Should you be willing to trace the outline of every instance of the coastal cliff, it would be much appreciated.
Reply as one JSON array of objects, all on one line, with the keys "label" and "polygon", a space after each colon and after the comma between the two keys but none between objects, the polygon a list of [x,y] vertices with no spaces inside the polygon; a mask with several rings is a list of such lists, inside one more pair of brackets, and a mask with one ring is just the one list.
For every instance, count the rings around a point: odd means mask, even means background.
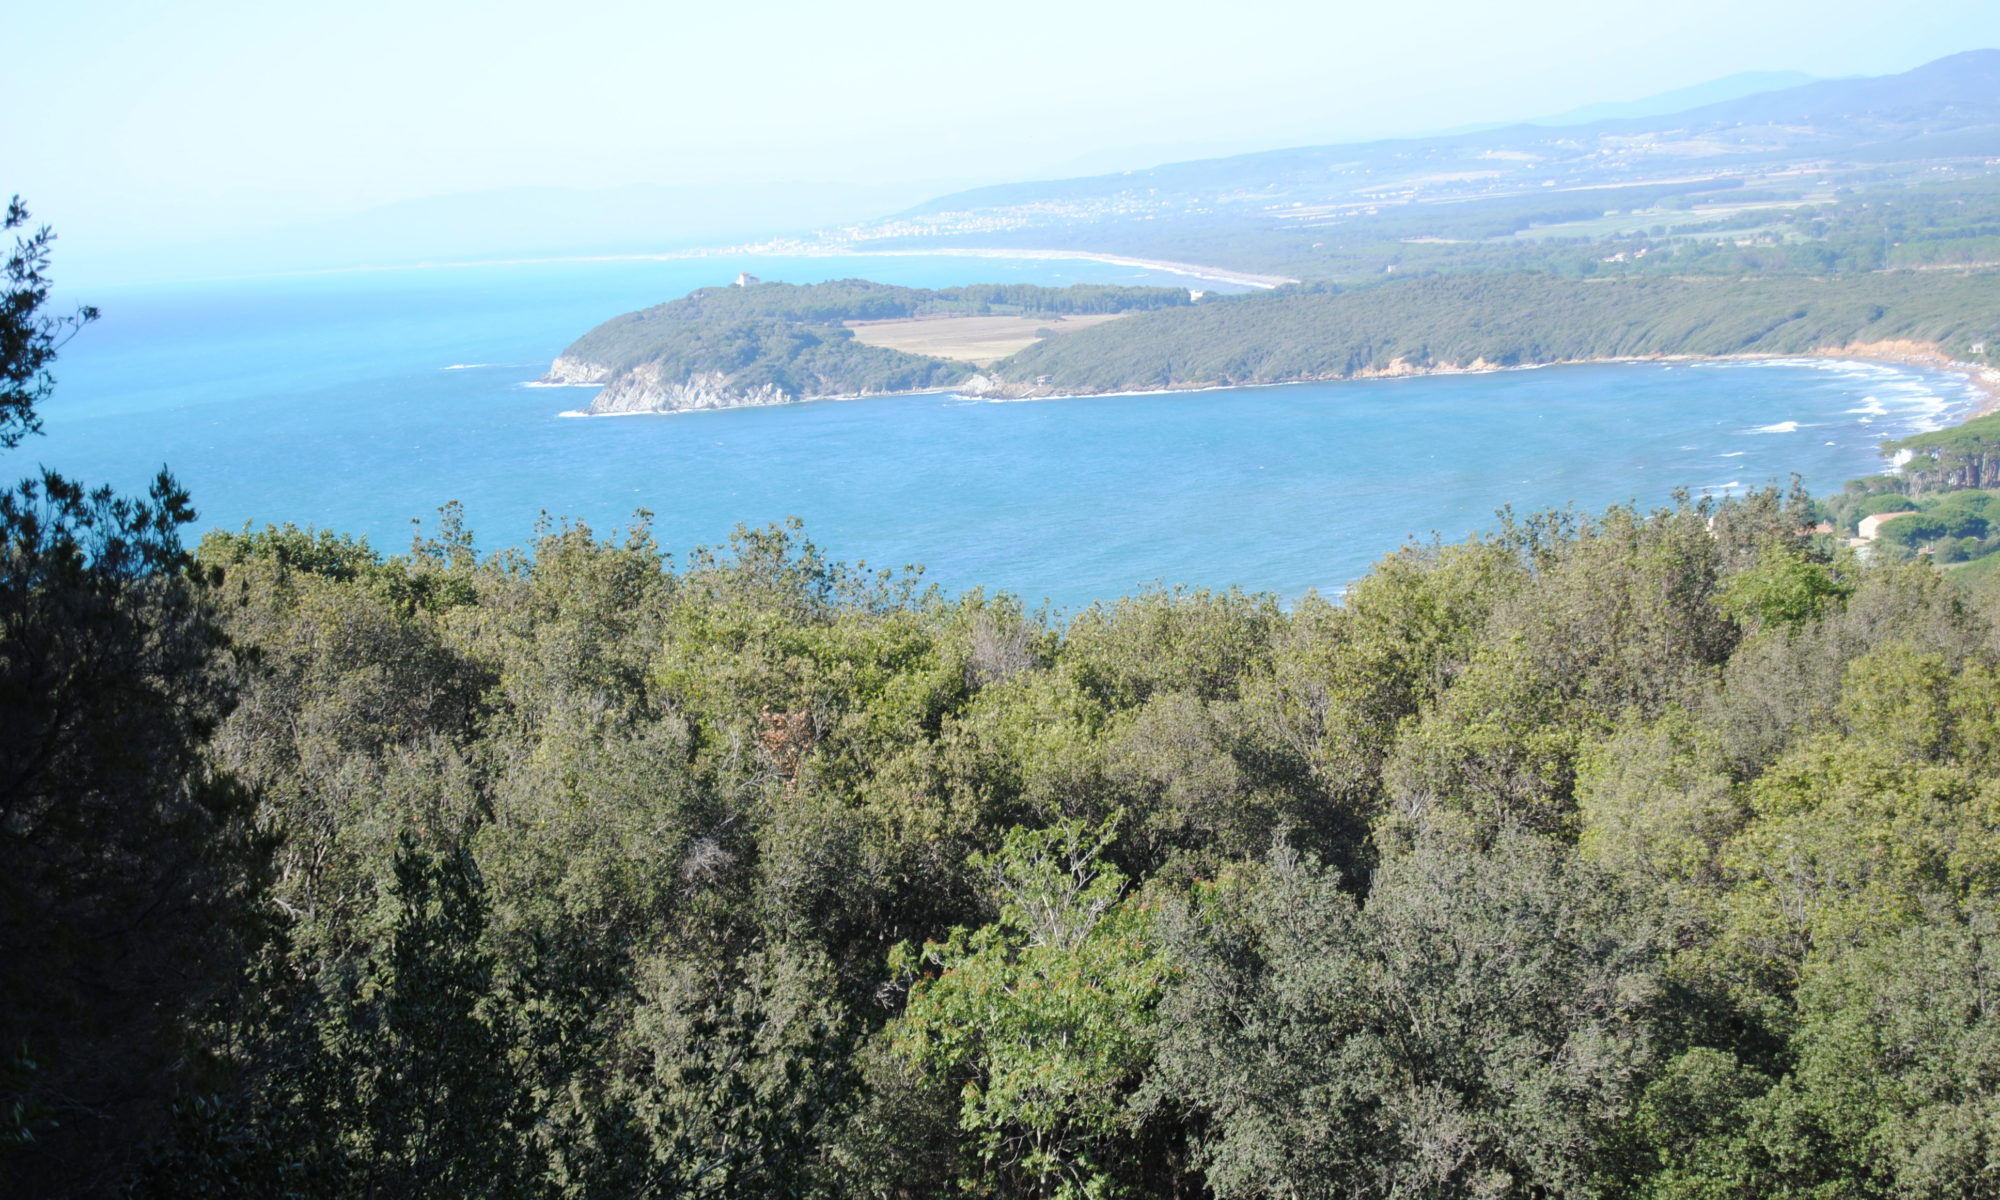
[{"label": "coastal cliff", "polygon": [[661,363],[644,363],[609,377],[586,411],[591,415],[662,413],[782,404],[806,398],[790,393],[773,383],[742,384],[721,370],[701,371],[679,378],[669,378]]},{"label": "coastal cliff", "polygon": [[607,366],[564,354],[553,361],[549,370],[538,382],[546,386],[577,386],[606,383],[612,373]]},{"label": "coastal cliff", "polygon": [[822,387],[794,390],[772,381],[748,379],[743,374],[714,369],[681,374],[662,362],[646,362],[620,370],[568,356],[556,360],[538,383],[545,386],[575,386],[602,385],[584,412],[593,416],[669,413],[789,404],[808,400],[850,398],[932,390],[936,387],[908,387],[841,389],[821,380]]}]

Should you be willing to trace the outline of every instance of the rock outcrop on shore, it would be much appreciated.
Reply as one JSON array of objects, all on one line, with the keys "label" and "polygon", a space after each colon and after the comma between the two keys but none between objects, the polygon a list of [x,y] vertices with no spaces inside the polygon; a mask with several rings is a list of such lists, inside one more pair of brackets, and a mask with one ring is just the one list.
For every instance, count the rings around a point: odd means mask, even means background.
[{"label": "rock outcrop on shore", "polygon": [[661,414],[795,403],[808,400],[848,398],[935,389],[901,389],[882,391],[797,393],[770,382],[751,383],[721,370],[697,371],[675,379],[664,364],[651,362],[616,371],[575,357],[559,358],[539,383],[551,386],[603,385],[584,412],[589,415]]},{"label": "rock outcrop on shore", "polygon": [[606,383],[611,373],[608,367],[582,359],[566,355],[555,359],[549,370],[538,382],[548,386],[579,386]]},{"label": "rock outcrop on shore", "polygon": [[806,398],[789,393],[773,384],[742,385],[723,371],[696,372],[680,379],[668,378],[661,363],[644,363],[611,376],[586,411],[592,415],[663,413],[783,404]]}]

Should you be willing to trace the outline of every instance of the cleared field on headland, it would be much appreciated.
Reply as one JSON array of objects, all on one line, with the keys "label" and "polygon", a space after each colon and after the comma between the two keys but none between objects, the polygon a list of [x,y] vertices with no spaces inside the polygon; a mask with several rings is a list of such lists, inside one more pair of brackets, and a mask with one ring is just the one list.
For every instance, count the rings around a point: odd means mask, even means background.
[{"label": "cleared field on headland", "polygon": [[1109,322],[1126,313],[1067,316],[1008,316],[911,318],[876,321],[851,321],[846,323],[860,343],[911,353],[968,362],[983,368],[1035,343],[1043,330],[1058,335]]}]

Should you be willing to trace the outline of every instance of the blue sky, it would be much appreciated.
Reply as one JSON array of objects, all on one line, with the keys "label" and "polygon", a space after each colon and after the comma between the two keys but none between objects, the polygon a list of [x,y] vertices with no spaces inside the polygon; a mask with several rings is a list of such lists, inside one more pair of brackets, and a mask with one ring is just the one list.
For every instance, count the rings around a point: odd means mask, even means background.
[{"label": "blue sky", "polygon": [[768,188],[808,209],[908,201],[951,187],[1059,174],[1089,165],[1410,132],[1551,113],[1593,102],[1634,98],[1742,71],[1788,69],[1823,75],[1891,73],[1961,49],[2000,45],[2000,2],[1940,0],[1902,14],[1878,0],[1690,0],[1640,6],[1597,0],[1322,0],[1316,3],[1035,0],[1009,5],[867,0],[838,3],[479,3],[64,0],[14,8],[5,18],[12,102],[0,119],[0,191],[21,191],[70,237],[100,247],[203,238],[223,229],[277,228],[419,197],[532,185]]}]

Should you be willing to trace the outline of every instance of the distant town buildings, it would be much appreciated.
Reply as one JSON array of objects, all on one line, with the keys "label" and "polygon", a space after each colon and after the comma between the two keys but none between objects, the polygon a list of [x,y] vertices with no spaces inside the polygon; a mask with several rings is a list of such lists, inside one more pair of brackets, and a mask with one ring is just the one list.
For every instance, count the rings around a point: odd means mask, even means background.
[{"label": "distant town buildings", "polygon": [[1862,518],[1858,523],[1859,541],[1874,541],[1879,535],[1881,526],[1888,521],[1905,516],[1918,515],[1917,510],[1912,509],[1903,511],[1875,514]]},{"label": "distant town buildings", "polygon": [[743,287],[757,286],[763,281],[758,277],[745,273],[739,273],[739,274],[734,282],[734,286]]}]

